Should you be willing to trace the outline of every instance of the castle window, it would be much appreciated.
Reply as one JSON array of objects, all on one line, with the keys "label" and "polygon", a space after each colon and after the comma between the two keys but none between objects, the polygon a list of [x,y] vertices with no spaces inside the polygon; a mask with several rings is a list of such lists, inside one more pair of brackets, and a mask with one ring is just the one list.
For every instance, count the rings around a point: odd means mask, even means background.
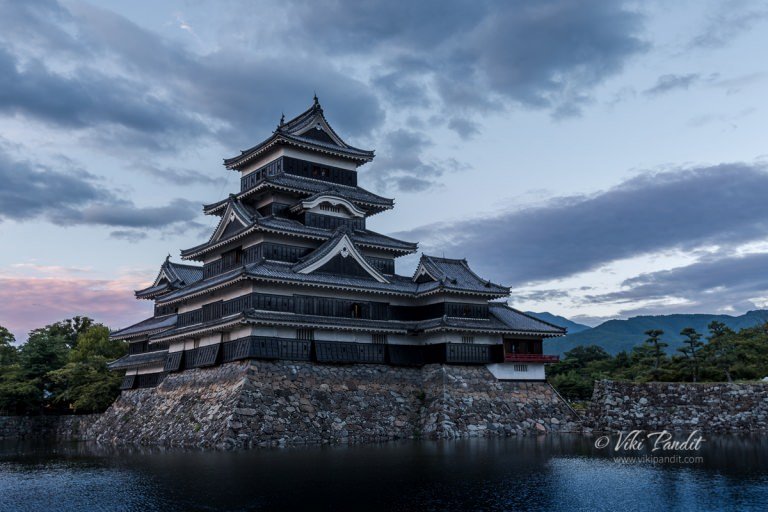
[{"label": "castle window", "polygon": [[527,364],[514,364],[513,367],[514,371],[519,372],[527,372]]},{"label": "castle window", "polygon": [[377,344],[387,344],[388,340],[387,339],[387,335],[385,334],[375,333],[373,334],[372,335],[372,343]]},{"label": "castle window", "polygon": [[298,340],[310,341],[314,340],[314,330],[312,329],[297,329],[297,331],[296,336]]},{"label": "castle window", "polygon": [[361,305],[358,303],[353,303],[351,306],[351,316],[354,318],[360,318],[361,316]]},{"label": "castle window", "polygon": [[474,336],[462,336],[462,343],[469,344],[473,344],[475,340]]}]

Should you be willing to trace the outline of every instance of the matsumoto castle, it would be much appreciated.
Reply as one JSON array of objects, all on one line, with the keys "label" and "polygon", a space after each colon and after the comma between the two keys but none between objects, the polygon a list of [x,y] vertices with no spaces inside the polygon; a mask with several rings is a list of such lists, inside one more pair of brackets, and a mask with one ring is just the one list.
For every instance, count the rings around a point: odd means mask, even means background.
[{"label": "matsumoto castle", "polygon": [[368,217],[393,209],[393,201],[358,187],[357,167],[373,160],[374,152],[349,146],[332,130],[316,97],[313,106],[290,121],[283,121],[266,140],[224,161],[226,168],[241,173],[240,190],[223,200],[204,206],[203,213],[221,218],[208,241],[180,252],[187,265],[165,260],[152,286],[135,292],[136,298],[154,301],[154,316],[111,334],[113,338],[129,342],[129,354],[110,364],[112,370],[126,371],[122,389],[157,386],[168,373],[250,359],[314,362],[318,364],[371,364],[418,367],[426,364],[485,365],[498,380],[544,380],[544,365],[557,360],[556,356],[543,355],[543,339],[565,334],[565,329],[536,319],[507,306],[510,289],[474,274],[466,260],[422,255],[412,275],[395,274],[395,259],[416,252],[418,244],[385,236],[367,228]]}]

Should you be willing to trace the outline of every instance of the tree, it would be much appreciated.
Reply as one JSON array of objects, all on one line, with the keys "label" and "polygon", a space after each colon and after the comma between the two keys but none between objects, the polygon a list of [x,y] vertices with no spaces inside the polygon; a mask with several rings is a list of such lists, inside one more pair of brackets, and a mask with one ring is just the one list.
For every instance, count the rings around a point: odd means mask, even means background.
[{"label": "tree", "polygon": [[700,341],[702,336],[702,335],[693,328],[688,327],[683,330],[679,333],[687,338],[684,341],[684,347],[678,349],[686,358],[691,372],[693,383],[698,381],[700,366],[700,349],[704,344]]},{"label": "tree", "polygon": [[588,364],[594,361],[607,360],[612,357],[602,347],[595,345],[577,346],[565,353],[562,361],[550,367],[549,374],[552,376],[566,373],[572,370],[577,370],[585,368]]},{"label": "tree", "polygon": [[41,412],[52,396],[58,391],[55,387],[55,383],[49,378],[49,373],[62,367],[67,361],[68,348],[66,337],[58,333],[54,333],[45,328],[32,331],[28,340],[21,348],[19,352],[19,362],[21,374],[26,381],[35,388],[36,392],[32,405],[37,406]]},{"label": "tree", "polygon": [[79,335],[89,329],[94,323],[93,319],[86,316],[74,316],[74,317],[48,325],[40,330],[44,330],[50,335],[57,336],[59,335],[64,337],[69,348],[75,348]]},{"label": "tree", "polygon": [[712,366],[724,374],[729,383],[733,382],[732,376],[730,370],[735,360],[737,348],[734,338],[735,333],[723,323],[718,321],[712,321],[708,326],[710,333],[707,345],[702,350],[703,359],[710,363]]},{"label": "tree", "polygon": [[641,346],[635,347],[634,354],[637,361],[640,365],[645,366],[650,365],[650,369],[647,373],[651,380],[656,381],[660,380],[662,372],[662,364],[666,356],[664,350],[669,345],[662,341],[660,337],[664,334],[664,330],[653,329],[643,332],[648,337]]},{"label": "tree", "polygon": [[14,335],[6,328],[0,325],[0,367],[7,366],[14,364],[18,361],[18,351],[14,344],[15,340]]},{"label": "tree", "polygon": [[67,364],[49,374],[50,379],[63,391],[55,396],[54,402],[75,412],[99,412],[105,410],[120,393],[121,376],[108,370],[107,363],[124,355],[126,351],[126,345],[123,341],[110,340],[108,328],[100,324],[94,324],[79,334],[75,347],[69,354]]}]

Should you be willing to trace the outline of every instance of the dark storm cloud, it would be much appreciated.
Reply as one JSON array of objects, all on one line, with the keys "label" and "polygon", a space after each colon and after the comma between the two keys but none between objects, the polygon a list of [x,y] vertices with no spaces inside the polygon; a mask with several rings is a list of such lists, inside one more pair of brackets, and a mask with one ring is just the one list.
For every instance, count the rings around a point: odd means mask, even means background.
[{"label": "dark storm cloud", "polygon": [[[150,150],[167,149],[182,140],[188,145],[190,136],[206,135],[237,145],[233,150],[246,147],[275,127],[283,110],[291,116],[310,106],[313,91],[317,91],[330,114],[332,122],[353,137],[367,134],[383,120],[383,111],[366,85],[338,71],[329,63],[306,57],[287,55],[276,59],[232,51],[203,55],[193,54],[111,12],[81,3],[66,5],[39,2],[32,6],[22,3],[4,4],[0,9],[0,28],[13,23],[15,32],[0,33],[0,111],[26,116],[56,125],[92,129],[93,140],[103,140],[122,145],[148,146]],[[19,30],[36,35],[30,39],[16,39],[9,37]],[[61,31],[63,17],[69,30]],[[74,69],[67,69],[74,61],[79,65]]]},{"label": "dark storm cloud", "polygon": [[[448,108],[488,109],[498,107],[495,96],[532,108],[549,108],[554,111],[578,113],[579,107],[588,101],[591,88],[620,70],[627,59],[648,48],[639,36],[643,21],[641,15],[624,7],[620,2],[550,0],[546,1],[482,2],[316,2],[296,8],[295,14],[318,43],[337,55],[377,52],[389,57],[389,63],[401,75],[434,76],[437,89]],[[333,26],[334,30],[326,34],[316,34],[317,27]]]},{"label": "dark storm cloud", "polygon": [[153,208],[140,208],[103,187],[95,176],[81,171],[67,170],[63,171],[12,159],[0,148],[0,200],[0,219],[23,221],[42,218],[59,225],[79,225],[84,224],[139,228],[160,228],[178,223],[187,223],[199,215],[199,204],[183,199],[175,199],[166,206]]},{"label": "dark storm cloud", "polygon": [[666,299],[673,297],[696,301],[710,295],[712,299],[721,303],[726,303],[725,298],[732,299],[736,297],[743,300],[757,296],[768,296],[768,253],[756,253],[747,255],[719,257],[716,255],[686,266],[644,274],[625,280],[622,284],[622,290],[606,294],[587,296],[591,302],[631,302],[641,299],[647,300]]},{"label": "dark storm cloud", "polygon": [[509,212],[495,217],[473,219],[461,222],[433,224],[396,234],[406,239],[420,240],[425,252],[443,247],[447,256],[468,258],[478,268],[480,275],[487,275],[506,284],[519,284],[563,277],[596,268],[612,261],[663,250],[677,249],[688,250],[709,244],[735,244],[763,238],[768,230],[768,173],[762,165],[724,164],[717,166],[638,176],[604,192],[593,195],[555,198],[542,205]]},{"label": "dark storm cloud", "polygon": [[677,89],[687,89],[701,79],[700,74],[666,74],[658,77],[656,84],[652,87],[644,91],[644,94],[651,96],[661,95]]},{"label": "dark storm cloud", "polygon": [[140,82],[108,77],[88,69],[78,69],[69,76],[52,72],[40,60],[28,59],[22,66],[6,51],[0,48],[0,112],[23,115],[45,121],[59,126],[81,128],[106,123],[114,123],[139,132],[155,135],[164,132],[180,132],[194,135],[207,131],[202,124],[183,114],[183,110],[151,94],[147,86]]}]

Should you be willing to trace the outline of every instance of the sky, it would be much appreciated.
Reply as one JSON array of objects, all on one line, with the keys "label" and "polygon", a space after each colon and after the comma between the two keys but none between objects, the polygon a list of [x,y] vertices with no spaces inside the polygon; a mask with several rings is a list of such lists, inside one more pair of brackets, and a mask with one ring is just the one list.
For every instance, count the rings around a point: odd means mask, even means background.
[{"label": "sky", "polygon": [[[360,168],[360,186],[396,200],[395,210],[369,218],[369,228],[415,242],[428,254],[466,259],[480,275],[511,287],[511,305],[524,310],[547,311],[592,325],[611,318],[686,312],[739,314],[768,306],[768,94],[768,2],[744,1],[417,1],[108,1],[0,0],[0,324],[23,340],[29,330],[80,313],[117,329],[151,316],[151,302],[134,300],[133,291],[153,281],[166,254],[179,261],[179,252],[210,237],[217,219],[204,216],[200,208],[238,189],[238,174],[223,167],[222,160],[270,136],[283,113],[289,118],[309,107],[316,92],[332,125],[352,145],[377,151],[375,161]],[[397,272],[412,274],[418,255],[398,259]]]}]

